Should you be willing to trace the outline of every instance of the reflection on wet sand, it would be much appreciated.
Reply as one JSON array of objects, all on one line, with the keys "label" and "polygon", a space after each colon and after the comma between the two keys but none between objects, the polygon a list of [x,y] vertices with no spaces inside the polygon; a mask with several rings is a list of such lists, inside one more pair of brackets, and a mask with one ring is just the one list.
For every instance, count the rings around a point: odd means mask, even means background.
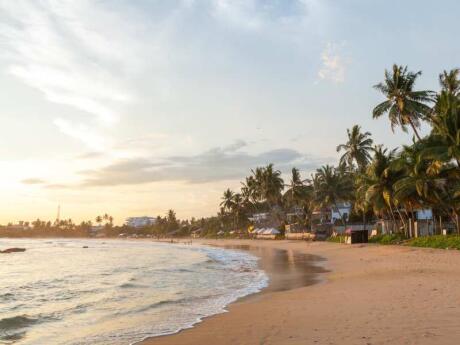
[{"label": "reflection on wet sand", "polygon": [[301,253],[290,250],[266,248],[248,245],[226,245],[224,248],[248,251],[260,258],[259,266],[270,276],[270,282],[268,287],[263,290],[263,292],[269,292],[284,291],[314,284],[320,281],[320,273],[324,273],[328,271],[320,264],[326,260],[319,256]]}]

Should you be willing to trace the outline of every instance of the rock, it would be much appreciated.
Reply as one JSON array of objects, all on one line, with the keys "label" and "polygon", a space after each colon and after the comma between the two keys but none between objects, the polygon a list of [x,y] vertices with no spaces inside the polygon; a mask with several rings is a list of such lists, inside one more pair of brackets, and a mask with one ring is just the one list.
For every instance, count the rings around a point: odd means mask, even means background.
[{"label": "rock", "polygon": [[81,248],[88,248],[88,246],[84,246]]},{"label": "rock", "polygon": [[4,254],[18,252],[24,252],[27,250],[24,248],[8,248],[2,251],[0,251],[0,253]]}]

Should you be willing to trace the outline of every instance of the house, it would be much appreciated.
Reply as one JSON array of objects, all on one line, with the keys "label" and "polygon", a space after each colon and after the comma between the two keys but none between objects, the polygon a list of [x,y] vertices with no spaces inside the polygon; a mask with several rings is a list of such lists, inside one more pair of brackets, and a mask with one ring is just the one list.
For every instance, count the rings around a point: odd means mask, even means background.
[{"label": "house", "polygon": [[339,221],[343,218],[348,219],[351,213],[352,207],[351,203],[347,202],[341,202],[337,204],[337,208],[336,206],[330,207],[325,207],[320,209],[316,209],[316,210],[312,212],[312,221],[317,224],[333,224],[337,221]]},{"label": "house", "polygon": [[347,202],[339,202],[341,203],[337,203],[337,207],[334,207],[336,206],[330,208],[331,216],[332,223],[336,223],[334,222],[338,220],[340,221],[343,216],[347,221],[351,213],[352,207],[351,203]]},{"label": "house", "polygon": [[191,237],[193,238],[197,238],[201,237],[202,233],[202,228],[201,228],[191,231]]},{"label": "house", "polygon": [[106,228],[102,225],[94,225],[90,227],[89,231],[89,235],[92,237],[103,237],[104,235],[104,228]]},{"label": "house", "polygon": [[248,217],[249,220],[254,223],[259,223],[264,222],[269,220],[270,216],[268,212],[264,212],[266,213],[256,213],[254,214],[250,217]]},{"label": "house", "polygon": [[130,217],[126,219],[125,224],[126,225],[133,228],[141,228],[150,226],[155,224],[156,222],[156,218],[147,216],[144,216],[140,217]]}]

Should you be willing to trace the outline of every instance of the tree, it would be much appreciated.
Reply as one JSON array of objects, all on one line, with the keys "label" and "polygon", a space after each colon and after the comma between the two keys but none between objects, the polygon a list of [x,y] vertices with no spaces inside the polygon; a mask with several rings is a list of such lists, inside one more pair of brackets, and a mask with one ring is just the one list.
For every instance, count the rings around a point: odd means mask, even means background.
[{"label": "tree", "polygon": [[268,164],[263,170],[263,179],[261,184],[262,188],[262,197],[266,200],[270,207],[272,207],[280,202],[281,198],[281,193],[284,188],[284,182],[281,177],[281,173],[279,170],[275,170],[273,164]]},{"label": "tree", "polygon": [[439,75],[439,81],[443,91],[445,91],[453,95],[457,95],[460,91],[460,69],[456,68],[448,72],[446,71]]},{"label": "tree", "polygon": [[418,140],[421,139],[417,130],[420,126],[420,121],[425,119],[431,108],[427,104],[433,101],[433,92],[429,91],[414,91],[414,85],[417,79],[421,74],[421,70],[415,73],[407,70],[407,67],[393,65],[392,73],[385,69],[385,78],[383,82],[373,86],[385,96],[387,100],[376,106],[373,110],[373,118],[378,118],[387,113],[390,121],[392,130],[397,126],[401,127],[403,131],[407,131],[406,125],[411,126]]},{"label": "tree", "polygon": [[369,162],[371,158],[370,152],[372,151],[372,147],[373,141],[370,137],[372,133],[368,132],[362,133],[360,125],[354,125],[351,130],[347,128],[347,134],[348,138],[347,143],[337,146],[337,152],[345,151],[340,159],[340,164],[347,164],[351,168],[353,167],[353,163],[355,162],[359,170],[363,171]]},{"label": "tree", "polygon": [[368,167],[365,175],[362,177],[361,182],[363,185],[366,200],[372,208],[375,214],[384,217],[385,213],[389,215],[394,222],[395,220],[394,212],[395,202],[393,192],[393,184],[400,178],[399,173],[389,168],[395,158],[396,150],[387,150],[380,145],[374,148],[374,156],[372,161]]},{"label": "tree", "polygon": [[332,166],[326,165],[316,170],[316,176],[314,184],[315,186],[315,196],[317,204],[321,207],[335,207],[338,211],[342,222],[346,227],[346,222],[338,207],[338,203],[352,199],[353,186],[348,179]]},{"label": "tree", "polygon": [[291,176],[290,183],[285,185],[288,189],[284,195],[284,199],[288,205],[292,207],[301,206],[303,201],[306,197],[306,191],[305,180],[302,180],[300,173],[298,169],[294,167],[291,171]]},{"label": "tree", "polygon": [[224,193],[221,199],[223,201],[219,204],[224,208],[224,211],[231,211],[234,205],[234,192],[229,189],[227,189]]},{"label": "tree", "polygon": [[236,193],[233,197],[232,212],[234,216],[234,228],[238,228],[240,220],[241,212],[243,208],[243,201],[244,201],[241,195],[242,194]]},{"label": "tree", "polygon": [[99,226],[100,226],[103,220],[104,219],[100,216],[97,216],[95,219],[95,220],[98,225]]}]

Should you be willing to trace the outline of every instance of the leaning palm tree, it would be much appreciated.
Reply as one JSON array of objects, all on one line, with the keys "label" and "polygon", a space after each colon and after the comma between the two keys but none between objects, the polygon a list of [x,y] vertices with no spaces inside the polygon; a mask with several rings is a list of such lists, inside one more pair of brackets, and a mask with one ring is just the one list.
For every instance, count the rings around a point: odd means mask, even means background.
[{"label": "leaning palm tree", "polygon": [[401,127],[403,131],[407,131],[407,124],[412,128],[416,136],[420,141],[420,136],[417,129],[420,127],[420,121],[425,119],[430,110],[429,104],[433,99],[433,92],[424,90],[422,91],[414,91],[414,85],[417,79],[421,74],[421,70],[415,73],[407,70],[407,67],[393,65],[392,72],[385,70],[385,78],[383,82],[373,86],[378,90],[386,97],[386,101],[379,104],[373,109],[373,118],[378,118],[387,113],[390,121],[392,130],[397,126]]},{"label": "leaning palm tree", "polygon": [[346,164],[351,168],[355,162],[356,163],[360,172],[364,170],[371,158],[370,152],[372,151],[373,140],[370,138],[371,134],[370,132],[366,132],[362,133],[360,125],[354,125],[351,130],[347,128],[347,134],[348,138],[347,143],[337,146],[337,152],[344,151],[344,152],[340,159],[340,164]]}]

